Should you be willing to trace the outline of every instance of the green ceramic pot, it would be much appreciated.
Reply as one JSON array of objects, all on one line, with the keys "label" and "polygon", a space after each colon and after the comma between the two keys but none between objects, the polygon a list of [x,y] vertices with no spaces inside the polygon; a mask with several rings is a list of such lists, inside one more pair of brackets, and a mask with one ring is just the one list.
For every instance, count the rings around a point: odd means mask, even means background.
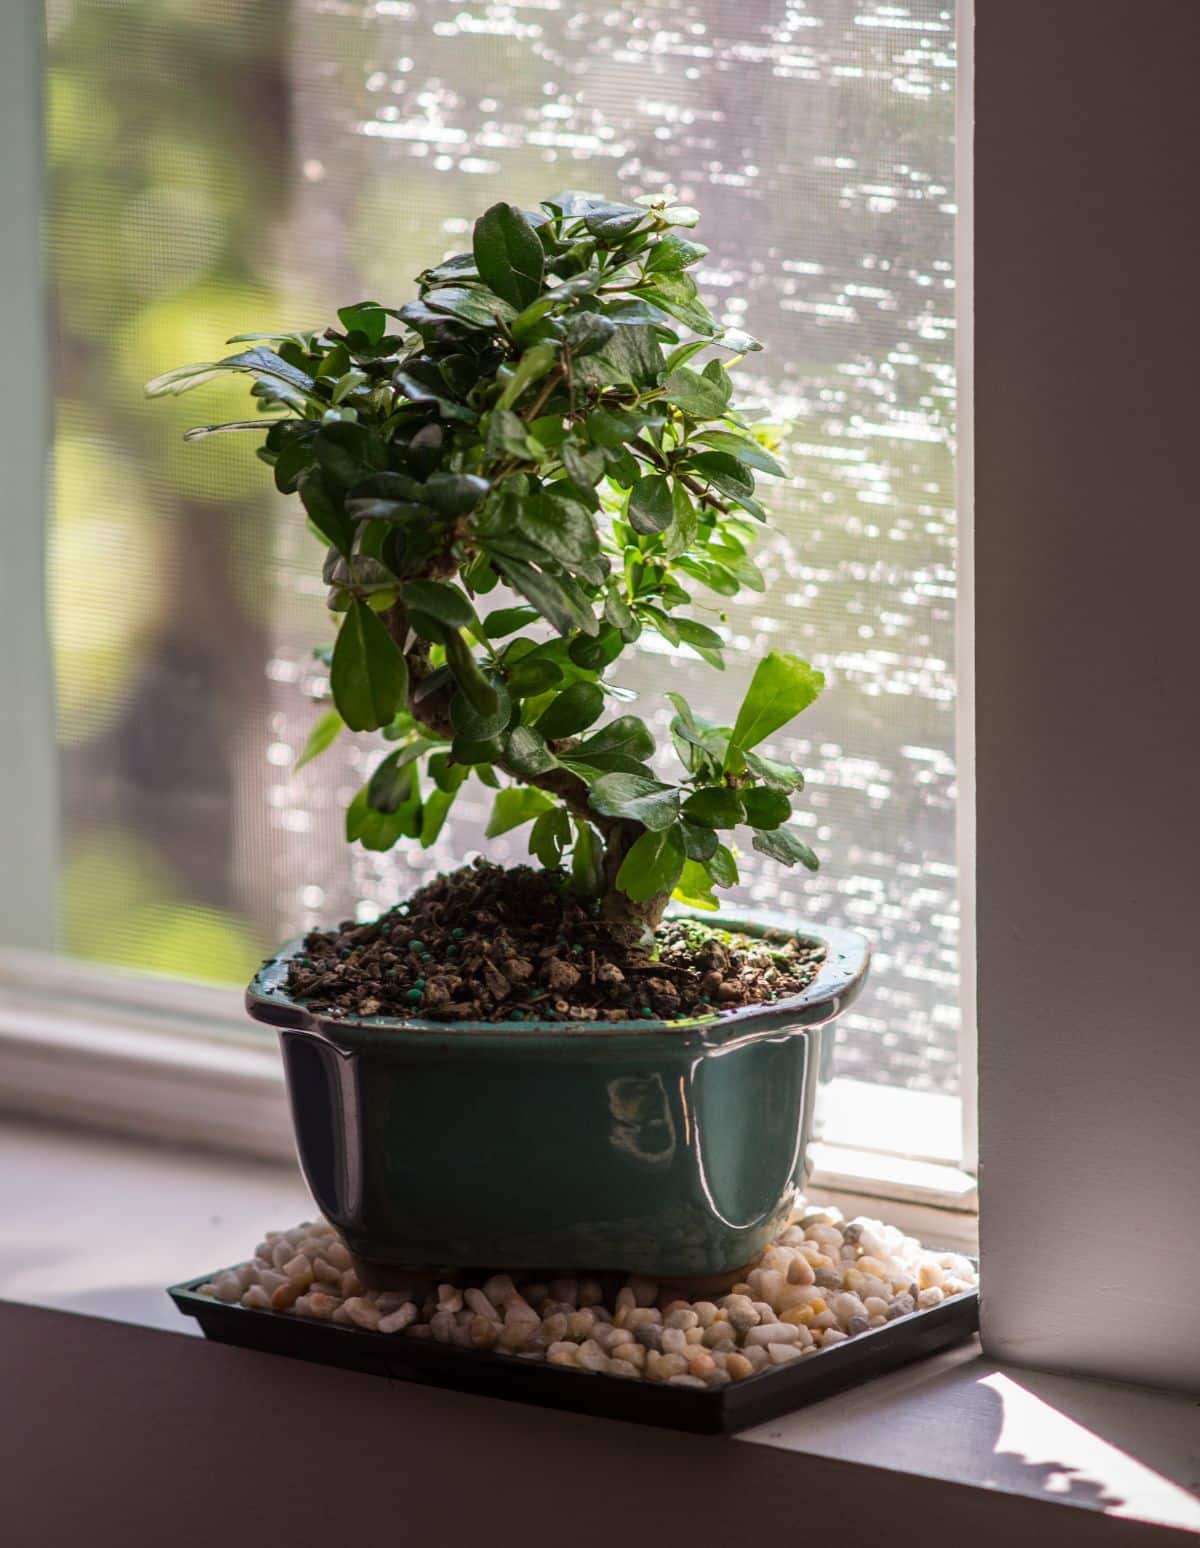
[{"label": "green ceramic pot", "polygon": [[[301,1168],[320,1210],[339,1228],[354,1256],[370,1265],[617,1269],[669,1280],[721,1277],[752,1260],[781,1226],[803,1181],[819,1086],[829,1073],[830,1023],[855,997],[867,973],[869,949],[861,935],[833,929],[798,933],[827,947],[817,978],[799,996],[718,1016],[668,1023],[449,1023],[380,1017],[334,1018],[312,1012],[286,994],[287,964],[302,946],[294,941],[261,969],[246,994],[250,1015],[279,1029]],[[739,920],[712,921],[753,935],[762,929]]]}]

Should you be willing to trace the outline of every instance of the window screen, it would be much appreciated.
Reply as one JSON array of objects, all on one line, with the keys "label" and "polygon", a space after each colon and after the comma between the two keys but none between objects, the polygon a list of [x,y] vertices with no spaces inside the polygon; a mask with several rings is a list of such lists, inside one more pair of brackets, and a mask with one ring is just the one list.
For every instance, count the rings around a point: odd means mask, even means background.
[{"label": "window screen", "polygon": [[[238,980],[276,941],[316,923],[371,913],[478,847],[490,797],[463,795],[436,849],[371,856],[345,849],[340,816],[372,753],[347,741],[301,772],[290,773],[324,689],[312,644],[328,640],[317,548],[243,437],[183,445],[183,428],[242,414],[238,387],[214,386],[188,399],[143,403],[141,383],[162,369],[211,354],[231,333],[322,324],[338,303],[367,296],[398,304],[421,267],[469,244],[469,219],[498,198],[529,204],[566,186],[621,196],[665,190],[705,211],[698,235],[712,249],[696,277],[719,318],[767,342],[739,371],[739,387],[788,430],[789,484],[763,482],[774,524],[760,552],[769,593],[704,599],[725,614],[733,645],[724,677],[653,638],[624,674],[665,726],[665,686],[729,719],[756,660],[771,645],[804,653],[828,672],[827,694],[773,749],[809,771],[803,819],[824,869],[798,876],[747,852],[736,905],[864,928],[877,950],[871,989],[840,1025],[840,1073],[927,1089],[956,1091],[953,411],[953,12],[943,4],[876,5],[857,0],[491,0],[48,0],[50,235],[57,331],[56,482],[50,572],[63,778],[62,949],[79,957],[214,980]],[[519,831],[489,849],[512,862],[523,857]]]}]

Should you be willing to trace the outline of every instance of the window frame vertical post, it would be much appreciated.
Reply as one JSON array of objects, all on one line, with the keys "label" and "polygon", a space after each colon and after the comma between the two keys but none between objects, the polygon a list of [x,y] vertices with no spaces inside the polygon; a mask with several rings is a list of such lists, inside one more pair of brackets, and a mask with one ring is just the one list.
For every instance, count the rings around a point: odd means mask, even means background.
[{"label": "window frame vertical post", "polygon": [[0,769],[0,943],[49,949],[55,943],[58,836],[58,793],[52,665],[47,618],[47,502],[51,437],[50,351],[42,231],[44,156],[43,101],[45,58],[43,7],[39,0],[9,0],[0,10],[0,203],[6,217],[0,225],[0,328],[16,368],[0,375],[0,467],[4,468],[3,562],[0,566],[0,654],[6,681],[4,717],[5,754]]}]

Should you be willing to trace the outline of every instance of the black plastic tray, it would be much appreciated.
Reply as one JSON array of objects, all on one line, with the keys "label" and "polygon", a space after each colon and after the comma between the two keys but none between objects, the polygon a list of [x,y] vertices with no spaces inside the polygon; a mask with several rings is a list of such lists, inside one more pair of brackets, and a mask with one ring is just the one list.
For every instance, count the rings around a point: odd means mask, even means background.
[{"label": "black plastic tray", "polygon": [[211,1275],[171,1287],[168,1292],[182,1314],[197,1317],[205,1336],[215,1341],[407,1381],[600,1416],[707,1434],[733,1433],[834,1394],[968,1339],[978,1328],[978,1290],[965,1292],[928,1310],[914,1312],[809,1357],[718,1388],[702,1390],[597,1374],[395,1334],[387,1335],[221,1302],[195,1292]]}]

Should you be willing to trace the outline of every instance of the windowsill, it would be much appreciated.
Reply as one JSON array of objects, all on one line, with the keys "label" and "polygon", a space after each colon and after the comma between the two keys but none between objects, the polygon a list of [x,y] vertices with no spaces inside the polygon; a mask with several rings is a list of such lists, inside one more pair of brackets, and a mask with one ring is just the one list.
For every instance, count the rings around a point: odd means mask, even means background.
[{"label": "windowsill", "polygon": [[[972,1343],[741,1435],[742,1444],[985,1490],[1137,1520],[1200,1530],[1200,1502],[1195,1494],[1194,1459],[1200,1436],[1200,1409],[1181,1396],[996,1366]],[[312,1206],[294,1169],[11,1120],[0,1126],[0,1171],[14,1181],[0,1200],[0,1220],[9,1249],[0,1265],[0,1329],[13,1301],[94,1317],[97,1341],[113,1320],[187,1337],[197,1330],[168,1303],[163,1286],[243,1257],[264,1229],[305,1218]],[[498,1424],[519,1425],[522,1410],[505,1407]]]}]

